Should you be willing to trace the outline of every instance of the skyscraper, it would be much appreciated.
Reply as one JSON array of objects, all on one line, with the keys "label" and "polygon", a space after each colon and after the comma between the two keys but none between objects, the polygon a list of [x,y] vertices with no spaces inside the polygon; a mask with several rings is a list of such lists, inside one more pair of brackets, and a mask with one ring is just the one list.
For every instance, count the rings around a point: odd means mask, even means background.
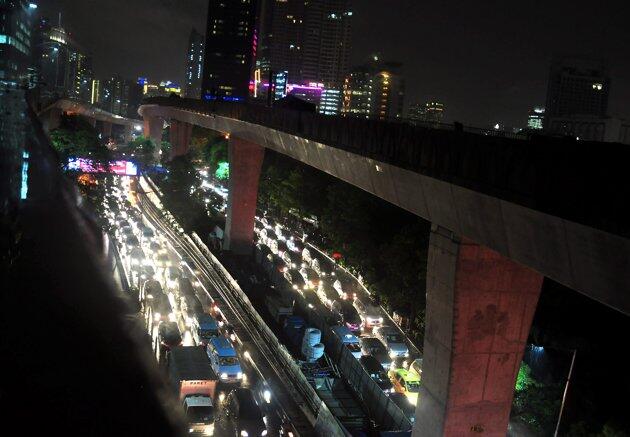
[{"label": "skyscraper", "polygon": [[331,95],[336,94],[340,95],[348,69],[350,46],[352,13],[349,0],[264,0],[259,11],[260,21],[260,43],[256,61],[256,68],[262,78],[268,78],[270,71],[274,72],[287,71],[290,84],[307,85],[311,83],[323,83],[326,89],[331,90]]},{"label": "skyscraper", "polygon": [[343,88],[343,103],[342,114],[349,116],[355,116],[383,120],[390,120],[401,119],[403,115],[404,94],[405,84],[402,75],[402,64],[395,62],[382,62],[376,55],[370,62],[361,66],[353,68],[346,78]]},{"label": "skyscraper", "polygon": [[185,97],[198,99],[201,95],[201,86],[203,66],[204,46],[204,37],[194,29],[190,33],[186,62]]},{"label": "skyscraper", "polygon": [[556,117],[579,116],[590,116],[605,117],[607,112],[610,80],[606,66],[602,60],[582,58],[563,58],[553,62],[550,71],[546,102],[545,125],[550,126],[549,120]]},{"label": "skyscraper", "polygon": [[138,118],[137,110],[142,98],[142,86],[135,81],[124,79],[118,75],[114,75],[106,80],[102,85],[101,96],[101,107],[107,111],[125,117]]},{"label": "skyscraper", "polygon": [[256,0],[209,0],[202,87],[202,97],[206,99],[215,99],[235,101],[245,100],[249,93],[249,84],[255,47],[254,33],[255,18],[257,13]]},{"label": "skyscraper", "polygon": [[32,63],[31,50],[31,30],[34,11],[37,7],[34,3],[24,0],[0,1],[0,81],[15,85],[27,83],[29,78],[29,69]]}]

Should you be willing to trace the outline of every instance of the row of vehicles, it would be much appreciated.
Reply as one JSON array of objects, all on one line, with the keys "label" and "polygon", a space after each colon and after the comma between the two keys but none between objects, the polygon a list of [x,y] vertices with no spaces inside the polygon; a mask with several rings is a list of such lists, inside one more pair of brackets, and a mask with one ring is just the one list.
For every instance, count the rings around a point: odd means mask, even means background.
[{"label": "row of vehicles", "polygon": [[334,262],[324,256],[279,225],[273,225],[268,218],[256,219],[255,229],[258,243],[255,257],[271,275],[272,282],[281,288],[296,292],[314,309],[324,307],[323,311],[329,311],[335,324],[331,329],[359,362],[374,381],[403,411],[413,422],[421,378],[421,358],[412,360],[406,338],[397,327],[386,325],[379,303],[361,291],[355,280],[337,268]]},{"label": "row of vehicles", "polygon": [[218,320],[206,311],[195,290],[198,283],[194,276],[196,269],[193,261],[185,256],[179,262],[166,248],[165,240],[150,226],[144,222],[141,211],[133,206],[125,194],[128,185],[124,184],[122,188],[109,186],[106,190],[107,196],[104,201],[104,215],[115,234],[124,267],[132,278],[132,284],[138,286],[138,300],[152,338],[158,361],[166,370],[188,420],[189,432],[193,434],[246,436],[267,436],[267,428],[260,404],[265,401],[257,394],[240,384],[245,378],[238,356],[230,338],[235,338],[226,322]]}]

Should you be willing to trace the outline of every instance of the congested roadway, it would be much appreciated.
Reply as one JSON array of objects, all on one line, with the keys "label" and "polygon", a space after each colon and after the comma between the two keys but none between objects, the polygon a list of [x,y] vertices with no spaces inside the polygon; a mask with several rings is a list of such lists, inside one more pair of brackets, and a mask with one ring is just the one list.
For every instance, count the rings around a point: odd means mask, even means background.
[{"label": "congested roadway", "polygon": [[[269,217],[257,216],[255,220],[255,237],[259,246],[263,249],[261,263],[269,262],[277,273],[275,286],[285,286],[297,292],[308,309],[316,312],[325,319],[331,321],[331,326],[347,325],[359,339],[362,347],[362,356],[375,356],[391,382],[378,381],[384,390],[407,415],[411,421],[415,421],[415,413],[422,371],[422,356],[419,350],[357,277],[340,265],[330,256],[310,242],[306,236],[294,229],[290,229]],[[219,204],[218,212],[224,212],[227,201],[228,191],[217,181],[210,177],[206,171],[200,169],[201,189],[206,197],[206,203]],[[277,278],[284,277],[286,284]],[[217,203],[217,198],[224,200]]]},{"label": "congested roadway", "polygon": [[[206,430],[206,435],[230,435],[224,422],[228,420],[223,412],[225,398],[235,386],[252,389],[263,412],[267,435],[297,433],[285,411],[280,405],[275,392],[279,389],[266,381],[260,368],[265,366],[261,356],[230,306],[218,292],[217,285],[204,273],[199,261],[187,254],[182,244],[177,242],[178,232],[166,228],[158,215],[142,207],[133,182],[128,177],[114,178],[114,183],[106,187],[106,195],[103,201],[104,218],[111,225],[110,237],[115,243],[120,255],[121,264],[132,290],[136,289],[140,311],[158,363],[165,368],[167,350],[174,345],[197,346],[200,339],[193,331],[196,314],[179,289],[183,281],[192,285],[195,300],[200,304],[197,310],[209,314],[219,321],[220,333],[235,347],[242,370],[242,378],[237,384],[219,382],[215,400],[215,427]],[[160,288],[167,299],[157,299]]]}]

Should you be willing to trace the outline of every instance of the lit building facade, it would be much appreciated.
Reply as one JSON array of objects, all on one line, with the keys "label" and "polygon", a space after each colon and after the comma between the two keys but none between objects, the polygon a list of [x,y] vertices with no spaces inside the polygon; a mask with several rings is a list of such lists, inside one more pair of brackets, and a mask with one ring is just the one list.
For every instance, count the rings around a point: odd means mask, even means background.
[{"label": "lit building facade", "polygon": [[137,111],[142,99],[142,86],[135,81],[124,79],[117,75],[115,75],[105,80],[101,90],[101,102],[100,106],[107,111],[125,117],[138,118]]},{"label": "lit building facade", "polygon": [[534,107],[530,112],[528,116],[527,124],[527,128],[533,130],[539,130],[543,129],[544,118],[545,114],[545,108],[541,107]]},{"label": "lit building facade", "polygon": [[607,115],[610,80],[605,63],[601,60],[582,58],[563,58],[553,62],[550,71],[546,101],[545,126],[552,126],[551,119],[575,116],[590,116],[603,117]]},{"label": "lit building facade", "polygon": [[29,83],[32,63],[32,38],[31,31],[33,24],[33,16],[37,7],[35,3],[22,0],[0,1],[0,81],[7,84],[16,85],[25,85]]},{"label": "lit building facade", "polygon": [[371,62],[362,66],[354,68],[347,76],[343,87],[343,104],[342,111],[343,115],[382,120],[391,120],[402,119],[403,115],[405,83],[402,74],[402,64],[393,62],[382,62],[375,56]]},{"label": "lit building facade", "polygon": [[204,45],[204,36],[193,29],[190,34],[186,62],[186,70],[184,95],[188,98],[198,99],[201,95],[201,87],[203,67]]},{"label": "lit building facade", "polygon": [[257,0],[241,0],[237,1],[215,0],[210,0],[209,3],[205,45],[205,51],[202,84],[202,99],[215,100],[241,101],[246,99],[249,94],[249,85],[253,64],[254,51],[256,46],[254,27],[257,13]]},{"label": "lit building facade", "polygon": [[413,124],[418,123],[442,123],[444,115],[445,108],[443,103],[435,101],[430,101],[420,105],[419,103],[410,105],[407,114],[408,121]]}]

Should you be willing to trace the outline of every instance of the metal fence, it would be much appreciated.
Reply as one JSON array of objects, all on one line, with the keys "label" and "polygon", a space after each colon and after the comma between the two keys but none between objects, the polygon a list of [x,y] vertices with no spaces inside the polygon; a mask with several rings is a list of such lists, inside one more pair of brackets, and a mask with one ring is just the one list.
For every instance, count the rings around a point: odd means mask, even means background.
[{"label": "metal fence", "polygon": [[[324,318],[308,308],[303,307],[303,313],[307,315],[308,323],[322,332],[322,339],[326,352],[333,361],[363,403],[369,414],[383,430],[392,431],[406,431],[412,429],[412,424],[400,408],[391,400],[368,374],[360,363],[334,333]],[[295,303],[304,306],[300,300]]]}]

